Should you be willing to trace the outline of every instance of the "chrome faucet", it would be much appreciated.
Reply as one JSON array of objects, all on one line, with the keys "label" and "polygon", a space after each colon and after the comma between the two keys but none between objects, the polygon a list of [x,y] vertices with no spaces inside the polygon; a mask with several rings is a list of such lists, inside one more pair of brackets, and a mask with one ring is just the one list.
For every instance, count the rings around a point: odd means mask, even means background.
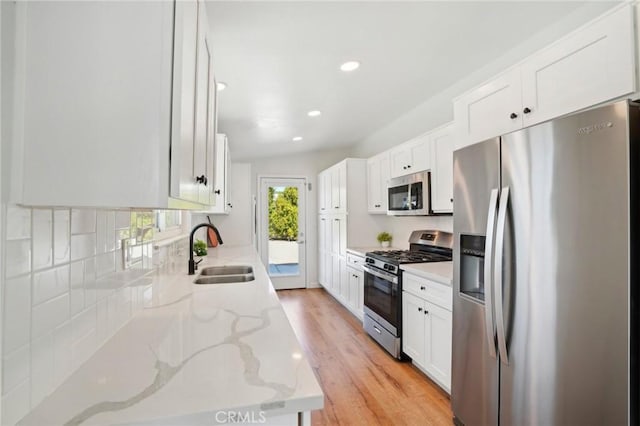
[{"label": "chrome faucet", "polygon": [[204,259],[202,259],[195,263],[193,256],[194,250],[193,251],[194,237],[195,232],[200,228],[205,227],[210,228],[215,231],[215,229],[212,224],[206,223],[202,223],[195,226],[192,230],[190,234],[189,243],[190,256],[188,266],[188,274],[193,276],[197,269],[197,265]]}]

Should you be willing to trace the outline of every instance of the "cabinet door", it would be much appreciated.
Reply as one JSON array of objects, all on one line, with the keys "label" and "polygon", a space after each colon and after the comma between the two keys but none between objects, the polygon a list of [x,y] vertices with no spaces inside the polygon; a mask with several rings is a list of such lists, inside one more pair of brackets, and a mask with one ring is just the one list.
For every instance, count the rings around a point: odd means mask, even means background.
[{"label": "cabinet door", "polygon": [[[331,191],[331,177],[329,171],[322,171],[318,176],[318,208],[320,213],[327,213],[329,208],[330,199]],[[329,194],[329,196],[326,195]]]},{"label": "cabinet door", "polygon": [[347,165],[345,160],[344,162],[339,163],[331,168],[331,211],[334,213],[346,213],[347,204],[346,200],[347,194]]},{"label": "cabinet door", "polygon": [[322,282],[323,286],[328,290],[331,291],[333,284],[332,285],[333,279],[333,258],[330,252],[324,252],[323,258],[324,270],[324,282]]},{"label": "cabinet door", "polygon": [[387,186],[390,175],[389,162],[389,153],[388,151],[369,159],[367,163],[367,179],[368,201],[368,212],[376,214],[386,214],[388,205],[387,196]]},{"label": "cabinet door", "polygon": [[175,43],[174,75],[173,112],[174,127],[177,131],[172,135],[171,154],[171,173],[172,177],[171,196],[185,200],[198,202],[199,198],[199,189],[194,177],[194,156],[196,100],[196,70],[197,58],[198,3],[193,0],[175,3]]},{"label": "cabinet door", "polygon": [[419,172],[429,170],[431,167],[430,155],[431,157],[430,142],[430,134],[424,134],[414,140],[409,146],[411,161],[408,168],[411,173]]},{"label": "cabinet door", "polygon": [[331,252],[334,254],[340,254],[341,229],[341,218],[335,217],[331,219]]},{"label": "cabinet door", "polygon": [[522,128],[520,68],[515,67],[496,77],[482,86],[462,96],[455,101],[454,106],[455,121],[459,127],[460,134],[462,139],[455,149]]},{"label": "cabinet door", "polygon": [[411,173],[410,169],[408,167],[411,162],[411,153],[406,143],[401,146],[391,150],[389,154],[390,156],[390,168],[391,178],[402,176]]},{"label": "cabinet door", "polygon": [[331,291],[334,296],[339,297],[340,293],[341,275],[340,260],[340,256],[337,254],[331,254],[332,262],[332,274],[331,287]]},{"label": "cabinet door", "polygon": [[221,214],[228,213],[229,204],[228,201],[228,186],[229,182],[228,163],[229,156],[228,149],[228,143],[226,135],[222,134],[217,134],[215,140],[214,150],[215,154],[213,157],[214,165],[213,175],[214,179],[209,181],[208,187],[211,192],[212,202],[211,212]]},{"label": "cabinet door", "polygon": [[425,360],[424,369],[445,387],[448,392],[450,389],[451,373],[451,354],[452,332],[452,313],[428,302],[425,302]]},{"label": "cabinet door", "polygon": [[431,144],[432,152],[431,159],[432,163],[431,172],[431,204],[432,210],[437,213],[453,213],[453,162],[454,138],[455,124],[451,123],[445,127],[439,129],[431,134]]},{"label": "cabinet door", "polygon": [[528,126],[624,95],[635,91],[635,83],[633,9],[631,5],[627,5],[560,40],[547,48],[533,55],[522,64],[522,100],[523,111],[529,111],[523,114],[524,125]]},{"label": "cabinet door", "polygon": [[356,305],[356,309],[361,318],[363,316],[364,300],[364,275],[362,271],[357,271],[355,274],[357,275],[356,292],[357,296]]},{"label": "cabinet door", "polygon": [[318,220],[318,247],[319,251],[327,251],[326,229],[327,223],[327,218],[321,215]]},{"label": "cabinet door", "polygon": [[210,135],[211,103],[215,101],[212,94],[213,76],[211,46],[208,33],[208,20],[204,1],[198,1],[198,26],[196,72],[196,87],[193,158],[193,177],[202,179],[197,185],[198,195],[198,202],[209,206],[211,193],[209,183],[213,180],[213,176],[207,174],[207,157],[208,153],[213,158],[214,153],[207,150],[208,143]]},{"label": "cabinet door", "polygon": [[340,295],[343,302],[348,305],[350,304],[350,286],[349,280],[348,269],[346,265],[346,258],[343,256],[339,256],[340,280]]},{"label": "cabinet door", "polygon": [[403,318],[402,331],[403,334],[402,343],[404,353],[411,357],[414,362],[422,366],[424,365],[425,335],[425,325],[424,302],[422,299],[418,298],[407,292],[403,292],[402,297],[402,314]]}]

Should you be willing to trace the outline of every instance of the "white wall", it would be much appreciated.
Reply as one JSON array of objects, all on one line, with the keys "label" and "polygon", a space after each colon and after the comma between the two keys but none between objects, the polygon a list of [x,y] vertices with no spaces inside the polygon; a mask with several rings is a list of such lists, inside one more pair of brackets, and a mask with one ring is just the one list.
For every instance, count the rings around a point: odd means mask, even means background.
[{"label": "white wall", "polygon": [[[218,229],[225,246],[238,246],[251,245],[253,240],[253,208],[251,163],[230,163],[228,177],[229,202],[232,206],[228,215],[209,215],[212,222]],[[203,214],[192,214],[192,226],[200,223],[207,222],[207,215]],[[205,230],[199,230],[197,238],[206,241]]]},{"label": "white wall", "polygon": [[347,151],[342,149],[337,150],[313,152],[284,157],[280,156],[268,158],[257,159],[252,162],[252,187],[251,194],[257,195],[257,184],[258,176],[273,177],[305,177],[308,183],[312,183],[312,188],[307,195],[306,250],[308,286],[313,287],[318,286],[317,263],[318,259],[317,220],[318,211],[317,204],[317,174],[321,171],[342,160],[347,157]]}]

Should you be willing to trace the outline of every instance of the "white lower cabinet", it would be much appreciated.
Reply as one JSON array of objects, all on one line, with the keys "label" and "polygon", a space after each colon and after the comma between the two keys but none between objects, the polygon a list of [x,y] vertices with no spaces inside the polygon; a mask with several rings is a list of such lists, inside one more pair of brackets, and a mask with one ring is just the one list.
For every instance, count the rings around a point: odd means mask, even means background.
[{"label": "white lower cabinet", "polygon": [[361,319],[363,315],[363,300],[364,296],[363,277],[363,270],[355,267],[349,266],[347,268],[347,274],[349,289],[349,293],[348,306],[353,313]]},{"label": "white lower cabinet", "polygon": [[[418,293],[411,286],[402,293],[403,325],[403,352],[412,358],[413,363],[448,392],[450,392],[451,370],[452,316],[450,301],[442,301],[442,294],[451,294],[450,287],[415,276],[410,276],[411,281],[420,283]],[[431,295],[432,291],[436,293],[432,299]],[[403,277],[410,274],[404,273]]]}]

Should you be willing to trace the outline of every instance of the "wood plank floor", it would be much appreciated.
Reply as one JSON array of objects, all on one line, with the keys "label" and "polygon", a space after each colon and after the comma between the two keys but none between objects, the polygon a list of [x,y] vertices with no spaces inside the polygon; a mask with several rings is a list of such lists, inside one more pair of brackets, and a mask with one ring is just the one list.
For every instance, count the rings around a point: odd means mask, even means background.
[{"label": "wood plank floor", "polygon": [[323,289],[278,290],[280,299],[293,327],[325,394],[325,409],[312,412],[312,425],[452,425],[452,416],[448,395],[408,362],[398,362],[390,356],[363,331],[361,322],[343,307]]}]

